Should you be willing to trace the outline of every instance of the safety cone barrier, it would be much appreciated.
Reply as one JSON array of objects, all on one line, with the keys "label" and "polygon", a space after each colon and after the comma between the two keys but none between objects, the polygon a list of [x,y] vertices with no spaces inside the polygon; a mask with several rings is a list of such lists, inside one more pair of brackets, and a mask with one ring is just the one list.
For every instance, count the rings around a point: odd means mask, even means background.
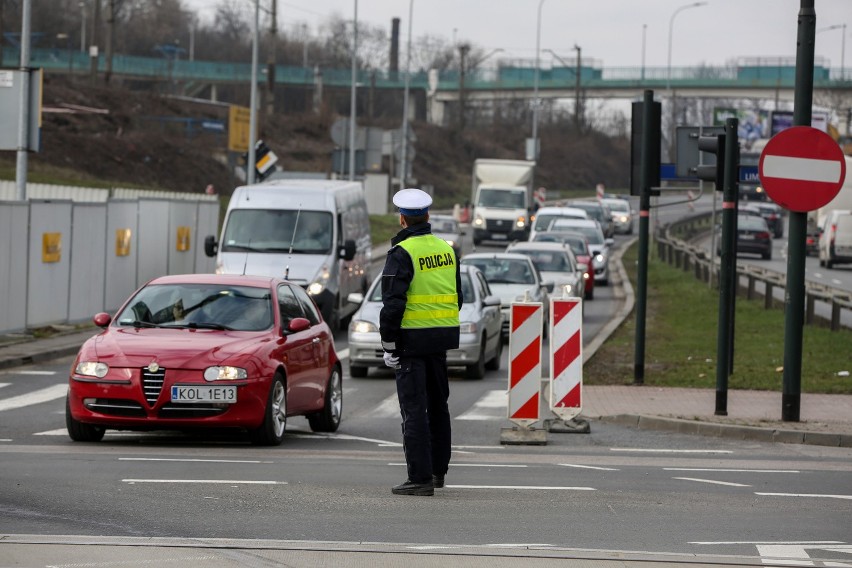
[{"label": "safety cone barrier", "polygon": [[570,420],[579,414],[582,408],[582,374],[583,370],[582,351],[582,300],[578,298],[568,298],[551,300],[550,367],[550,407],[552,412],[563,420]]},{"label": "safety cone barrier", "polygon": [[508,419],[519,427],[501,430],[501,442],[508,444],[546,444],[545,430],[536,430],[530,426],[540,420],[541,367],[543,316],[543,304],[539,302],[513,303],[510,309],[509,366]]}]

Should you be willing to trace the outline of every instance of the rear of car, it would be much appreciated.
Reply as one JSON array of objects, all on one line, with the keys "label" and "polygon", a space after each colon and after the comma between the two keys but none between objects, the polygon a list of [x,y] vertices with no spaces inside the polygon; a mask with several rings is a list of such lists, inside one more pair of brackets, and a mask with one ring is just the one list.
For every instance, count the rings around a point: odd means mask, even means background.
[{"label": "rear of car", "polygon": [[836,235],[838,227],[838,219],[851,213],[852,211],[838,209],[829,212],[825,218],[822,225],[822,231],[820,234],[818,244],[818,253],[820,265],[830,268],[836,263],[836,255],[835,251]]},{"label": "rear of car", "polygon": [[531,226],[531,231],[529,239],[531,241],[535,240],[536,235],[544,231],[548,231],[553,222],[562,219],[590,219],[585,210],[572,207],[542,207],[536,212],[534,221]]},{"label": "rear of car", "polygon": [[847,213],[836,217],[832,233],[831,239],[828,243],[828,258],[826,264],[826,268],[831,268],[836,264],[847,264],[852,263],[852,214]]},{"label": "rear of car", "polygon": [[768,260],[772,258],[772,237],[765,219],[758,215],[741,215],[738,216],[737,225],[737,253],[759,254],[763,259]]}]

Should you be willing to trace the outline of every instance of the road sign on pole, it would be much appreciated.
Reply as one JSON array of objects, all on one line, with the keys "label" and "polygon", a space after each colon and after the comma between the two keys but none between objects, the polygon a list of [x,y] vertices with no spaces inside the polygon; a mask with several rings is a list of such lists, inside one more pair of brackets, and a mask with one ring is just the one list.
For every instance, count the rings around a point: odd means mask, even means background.
[{"label": "road sign on pole", "polygon": [[840,147],[828,134],[809,126],[797,126],[785,130],[774,136],[766,145],[761,155],[758,168],[761,182],[766,192],[775,202],[789,210],[797,212],[806,212],[815,210],[829,203],[837,195],[845,179],[846,169],[844,154]]}]

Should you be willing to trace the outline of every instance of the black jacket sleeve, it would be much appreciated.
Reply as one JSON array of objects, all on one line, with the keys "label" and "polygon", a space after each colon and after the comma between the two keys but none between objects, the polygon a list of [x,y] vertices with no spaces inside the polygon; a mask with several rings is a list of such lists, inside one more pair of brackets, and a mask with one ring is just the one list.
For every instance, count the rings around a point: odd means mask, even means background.
[{"label": "black jacket sleeve", "polygon": [[407,292],[414,275],[414,268],[409,254],[401,246],[395,246],[388,253],[381,281],[383,306],[380,313],[380,332],[383,350],[396,353],[402,346],[396,345],[400,338],[400,331],[407,298]]}]

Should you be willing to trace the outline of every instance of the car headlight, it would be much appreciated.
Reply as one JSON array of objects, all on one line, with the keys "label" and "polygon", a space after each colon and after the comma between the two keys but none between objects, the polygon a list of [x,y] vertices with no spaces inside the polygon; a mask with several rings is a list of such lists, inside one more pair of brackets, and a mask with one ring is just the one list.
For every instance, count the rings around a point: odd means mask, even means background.
[{"label": "car headlight", "polygon": [[237,380],[246,379],[248,375],[246,369],[230,366],[214,366],[206,368],[203,375],[206,381],[229,380]]},{"label": "car headlight", "polygon": [[599,264],[603,264],[605,261],[605,257],[601,254],[599,254],[595,256],[595,261]]},{"label": "car headlight", "polygon": [[313,282],[308,286],[306,291],[311,295],[318,295],[325,289],[330,278],[330,273],[327,266],[322,266],[314,282]]},{"label": "car headlight", "polygon": [[107,364],[102,362],[89,361],[85,361],[77,364],[74,372],[79,375],[101,378],[105,377],[108,372],[109,368]]},{"label": "car headlight", "polygon": [[446,243],[452,247],[456,246],[455,245],[455,242],[451,239],[445,239]]},{"label": "car headlight", "polygon": [[573,292],[573,286],[570,284],[567,284],[563,285],[564,294],[567,296],[571,296]]},{"label": "car headlight", "polygon": [[526,220],[524,216],[519,216],[516,222],[516,226],[520,228],[522,228],[526,225]]},{"label": "car headlight", "polygon": [[376,325],[370,322],[361,320],[353,320],[350,325],[350,330],[355,333],[364,333],[377,332],[379,331]]},{"label": "car headlight", "polygon": [[479,226],[481,227],[484,223],[484,221],[482,217],[477,215],[475,218],[474,223],[475,226]]},{"label": "car headlight", "polygon": [[477,324],[474,322],[464,322],[460,324],[460,333],[477,333]]}]

